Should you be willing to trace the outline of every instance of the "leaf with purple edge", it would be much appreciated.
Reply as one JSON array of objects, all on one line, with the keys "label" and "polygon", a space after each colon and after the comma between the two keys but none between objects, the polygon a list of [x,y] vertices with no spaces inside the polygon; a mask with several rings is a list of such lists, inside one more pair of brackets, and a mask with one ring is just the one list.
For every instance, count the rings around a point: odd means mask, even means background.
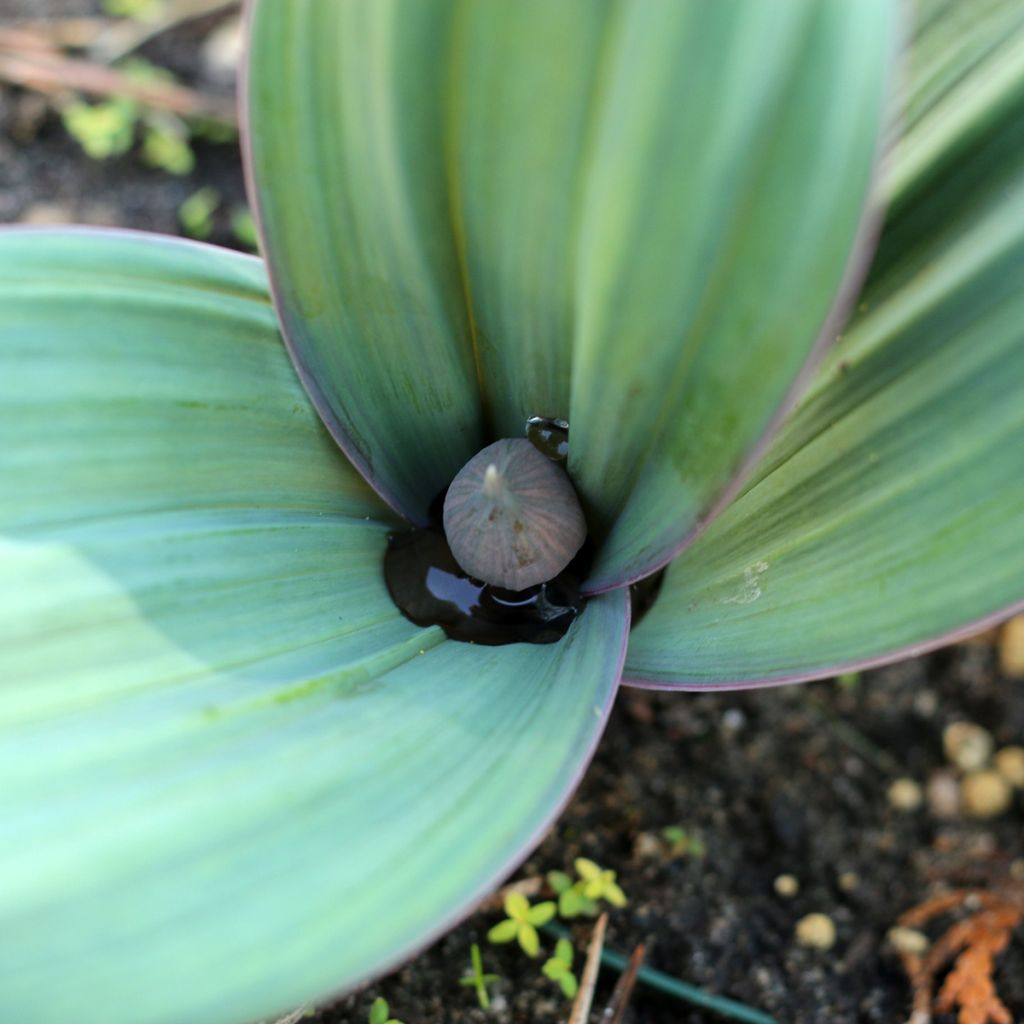
[{"label": "leaf with purple edge", "polygon": [[1024,566],[1024,424],[1024,181],[960,227],[962,235],[921,273],[857,321],[769,454],[763,474],[668,571],[657,604],[631,637],[626,679],[664,686],[748,685],[827,676],[925,650],[1005,616],[1021,604]]},{"label": "leaf with purple edge", "polygon": [[590,603],[560,645],[478,648],[411,625],[393,607],[379,572],[389,515],[339,455],[308,405],[279,341],[257,261],[206,247],[127,234],[16,231],[0,234],[0,432],[0,532],[4,569],[0,601],[0,921],[0,988],[8,1015],[34,1021],[227,1022],[253,1019],[330,992],[406,955],[475,903],[534,841],[560,807],[589,757],[616,686],[628,615],[624,593]]},{"label": "leaf with purple edge", "polygon": [[[1020,396],[1024,388],[1024,276],[1024,13],[990,3],[973,11],[967,27],[959,5],[946,5],[918,28],[910,52],[911,77],[904,91],[908,128],[882,186],[896,200],[854,322],[826,360],[735,505],[669,571],[653,616],[633,633],[626,675],[632,681],[666,687],[743,686],[825,676],[926,650],[1011,613],[1022,601],[1024,510],[1024,440]],[[942,173],[930,174],[919,158],[923,148],[931,152]]]},{"label": "leaf with purple edge", "polygon": [[247,96],[250,122],[260,126],[244,135],[251,169],[249,185],[282,321],[294,358],[323,418],[355,464],[393,506],[414,521],[423,521],[430,503],[484,442],[472,336],[452,218],[443,131],[448,61],[438,57],[449,49],[456,6],[450,2],[410,4],[376,0],[371,3],[260,3],[252,6]]},{"label": "leaf with purple edge", "polygon": [[888,0],[803,2],[668,3],[621,4],[608,47],[580,212],[568,466],[601,541],[587,588],[596,592],[644,576],[666,562],[722,500],[786,398],[816,339],[831,342],[838,325],[829,317],[838,299],[851,300],[868,239],[870,183],[884,125],[887,67],[894,61],[896,6]]}]

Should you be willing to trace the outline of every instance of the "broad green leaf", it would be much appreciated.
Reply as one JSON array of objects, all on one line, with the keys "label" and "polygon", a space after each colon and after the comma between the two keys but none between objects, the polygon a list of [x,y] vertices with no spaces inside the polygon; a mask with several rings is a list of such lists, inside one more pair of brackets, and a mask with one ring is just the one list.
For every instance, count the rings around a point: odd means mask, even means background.
[{"label": "broad green leaf", "polygon": [[0,593],[0,991],[6,1016],[36,1022],[171,1024],[253,1020],[327,993],[397,961],[466,910],[538,837],[571,788],[597,737],[618,676],[626,619],[624,594],[593,602],[558,645],[487,648],[449,642],[402,619],[385,592],[380,565],[389,526],[380,503],[340,457],[306,401],[277,337],[258,262],[207,248],[129,235],[14,232],[0,235]]},{"label": "broad green leaf", "polygon": [[[825,676],[922,650],[1022,603],[1024,589],[1024,180],[1007,189],[1001,185],[990,193],[981,184],[946,214],[957,239],[853,326],[768,454],[755,482],[669,570],[658,602],[633,633],[626,673],[631,680],[670,686],[739,685]],[[974,168],[984,183],[984,152]]]},{"label": "broad green leaf", "polygon": [[724,5],[691,0],[396,4],[372,4],[257,4],[250,81],[250,142],[258,202],[285,327],[320,404],[362,469],[398,507],[419,512],[466,460],[479,410],[461,391],[479,382],[483,429],[499,436],[521,436],[527,415],[570,416],[570,467],[603,544],[590,586],[600,590],[662,563],[720,496],[779,406],[828,314],[857,236],[881,124],[893,15],[889,0],[738,0]]},{"label": "broad green leaf", "polygon": [[528,416],[568,417],[574,324],[578,313],[576,290],[579,218],[585,185],[590,173],[589,148],[600,111],[601,74],[607,46],[613,46],[617,13],[612,0],[520,0],[514,3],[462,3],[453,48],[450,92],[452,183],[465,259],[483,389],[496,435],[521,437]]},{"label": "broad green leaf", "polygon": [[[914,5],[915,27],[908,49],[901,101],[900,136],[883,184],[887,201],[897,209],[956,166],[984,136],[994,137],[993,126],[1006,118],[1006,127],[1012,130],[1012,119],[1006,116],[1018,110],[1024,94],[1024,6],[1002,0],[974,0],[970,4],[918,0]],[[1019,132],[1011,132],[1011,137],[1019,138]]]},{"label": "broad green leaf", "polygon": [[428,505],[484,443],[471,332],[453,223],[448,166],[442,131],[453,10],[451,3],[288,1],[255,4],[252,16],[248,82],[250,182],[282,320],[296,363],[324,420],[360,470],[395,507],[414,520],[424,518]]},{"label": "broad green leaf", "polygon": [[888,205],[886,224],[860,303],[861,309],[871,309],[920,273],[962,234],[962,220],[982,215],[988,204],[1024,177],[1024,5],[985,0],[969,4],[931,2],[919,5],[922,21],[910,44],[900,120],[902,129],[880,184]]},{"label": "broad green leaf", "polygon": [[823,326],[854,258],[882,123],[896,9],[888,0],[704,3],[668,1],[619,5],[609,33],[579,215],[569,466],[599,531],[608,531],[587,586],[596,591],[638,577],[663,564],[718,502],[783,401]]}]

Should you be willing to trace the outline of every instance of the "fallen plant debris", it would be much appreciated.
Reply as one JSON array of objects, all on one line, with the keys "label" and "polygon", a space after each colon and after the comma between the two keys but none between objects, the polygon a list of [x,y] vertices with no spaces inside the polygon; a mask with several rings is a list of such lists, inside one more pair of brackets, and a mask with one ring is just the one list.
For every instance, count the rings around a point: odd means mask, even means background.
[{"label": "fallen plant debris", "polygon": [[[1013,1017],[997,993],[994,978],[995,960],[1008,944],[1014,930],[1024,922],[1024,884],[1013,883],[996,891],[960,889],[938,894],[910,909],[898,918],[897,929],[917,931],[937,917],[964,912],[968,915],[957,920],[926,950],[919,950],[908,944],[895,944],[913,990],[912,1013],[908,1024],[931,1024],[933,1011],[943,1013],[958,1011],[957,1024],[1013,1024]],[[938,993],[934,995],[938,975],[952,963]]]},{"label": "fallen plant debris", "polygon": [[184,117],[198,117],[233,127],[237,121],[236,105],[232,99],[203,94],[180,84],[157,81],[142,81],[122,71],[87,59],[66,56],[43,37],[24,30],[0,28],[0,80],[49,95],[65,93],[71,90],[98,96],[116,96],[134,100],[151,107],[168,111]]}]

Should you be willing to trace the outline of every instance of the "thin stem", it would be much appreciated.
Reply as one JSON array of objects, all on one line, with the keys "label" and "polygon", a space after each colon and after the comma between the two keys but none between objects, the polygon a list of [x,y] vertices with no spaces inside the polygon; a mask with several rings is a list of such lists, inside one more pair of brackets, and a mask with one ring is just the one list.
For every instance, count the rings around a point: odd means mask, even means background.
[{"label": "thin stem", "polygon": [[607,913],[602,913],[595,924],[588,948],[586,960],[580,983],[579,991],[570,1016],[568,1024],[585,1024],[588,1020],[604,946],[604,939],[608,917]]},{"label": "thin stem", "polygon": [[[690,985],[662,972],[649,967],[641,967],[637,972],[637,982],[685,1002],[711,1010],[726,1018],[748,1024],[778,1024],[775,1018],[763,1012],[731,999],[714,995],[695,986]],[[620,953],[605,948],[600,955],[601,964],[620,973],[628,966],[629,958]],[[571,938],[571,933],[562,926],[553,923],[542,926],[542,931],[556,938]]]}]

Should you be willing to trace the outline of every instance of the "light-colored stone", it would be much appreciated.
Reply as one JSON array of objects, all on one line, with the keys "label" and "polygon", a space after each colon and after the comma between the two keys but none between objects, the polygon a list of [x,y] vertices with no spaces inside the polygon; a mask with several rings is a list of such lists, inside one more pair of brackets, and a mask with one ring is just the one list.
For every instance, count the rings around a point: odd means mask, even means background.
[{"label": "light-colored stone", "polygon": [[923,795],[921,787],[915,780],[905,777],[894,780],[889,786],[887,792],[888,801],[893,808],[900,811],[911,812],[919,809],[923,801]]},{"label": "light-colored stone", "polygon": [[39,202],[31,205],[24,210],[19,219],[21,223],[36,225],[59,225],[75,222],[76,218],[73,210],[70,206],[57,202]]},{"label": "light-colored stone", "polygon": [[960,786],[952,770],[943,769],[932,774],[927,783],[926,790],[926,796],[929,808],[932,814],[939,818],[946,819],[952,819],[959,815],[960,809]]},{"label": "light-colored stone", "polygon": [[999,642],[999,651],[1000,665],[1004,673],[1012,678],[1024,679],[1024,615],[1018,615],[1005,624],[1000,633]]},{"label": "light-colored stone", "polygon": [[244,48],[244,35],[240,18],[230,18],[208,34],[201,48],[201,56],[205,69],[210,76],[219,82],[230,83],[235,80]]},{"label": "light-colored stone", "polygon": [[996,817],[1004,813],[1009,807],[1012,801],[1012,788],[1005,778],[996,771],[985,770],[968,773],[961,783],[962,804],[964,812],[971,817],[984,819]]},{"label": "light-colored stone", "polygon": [[781,874],[773,880],[773,888],[778,895],[787,898],[791,898],[798,894],[800,888],[798,879],[793,874]]},{"label": "light-colored stone", "polygon": [[887,936],[890,943],[898,952],[906,954],[922,955],[929,949],[930,941],[924,933],[916,929],[902,926],[895,926],[888,931]]},{"label": "light-colored stone", "polygon": [[656,834],[649,832],[640,832],[634,841],[633,854],[639,859],[661,859],[664,852],[662,843]]},{"label": "light-colored stone", "polygon": [[802,946],[823,950],[830,950],[836,942],[836,931],[834,923],[830,917],[822,913],[811,913],[802,918],[797,922],[795,931],[797,942]]},{"label": "light-colored stone", "polygon": [[994,766],[1001,776],[1014,787],[1024,788],[1024,747],[1016,746],[1006,746],[997,751],[994,757]]},{"label": "light-colored stone", "polygon": [[975,723],[960,721],[949,724],[943,732],[943,745],[947,758],[962,771],[969,772],[984,768],[988,763],[994,748],[993,738],[988,731]]},{"label": "light-colored stone", "polygon": [[855,872],[851,871],[847,871],[842,873],[838,876],[837,883],[841,890],[848,893],[853,892],[860,884],[860,876]]}]

